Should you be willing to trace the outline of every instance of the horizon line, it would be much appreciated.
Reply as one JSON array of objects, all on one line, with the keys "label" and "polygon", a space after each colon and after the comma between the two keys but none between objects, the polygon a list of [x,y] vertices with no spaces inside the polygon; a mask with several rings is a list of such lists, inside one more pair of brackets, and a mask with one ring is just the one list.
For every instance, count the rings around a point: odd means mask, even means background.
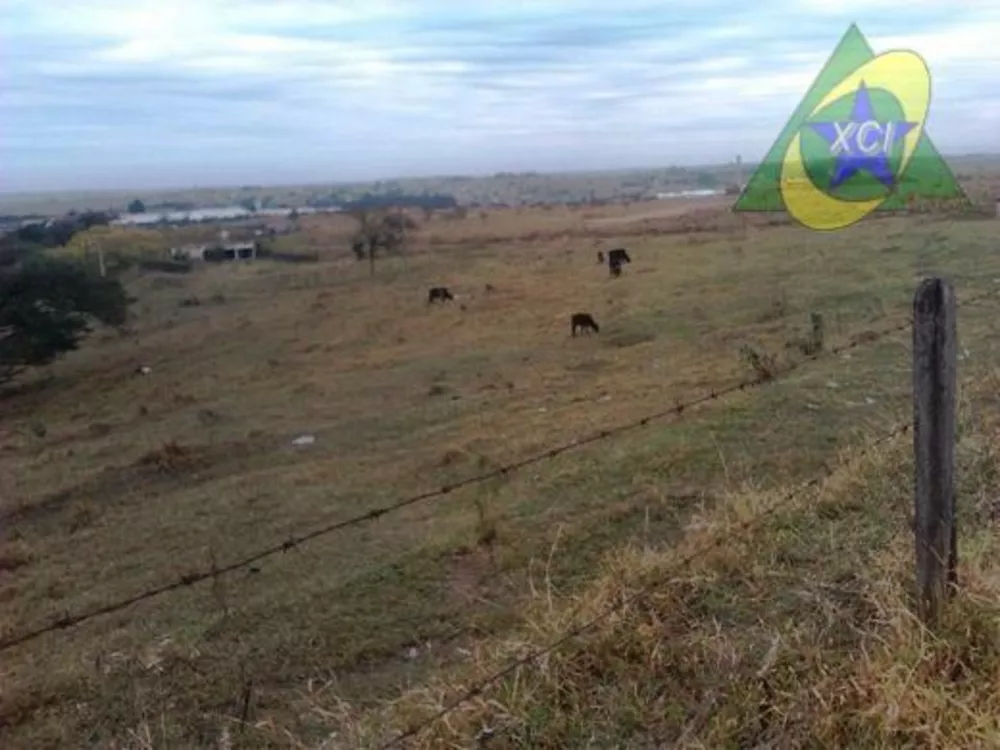
[{"label": "horizon line", "polygon": [[[22,196],[48,196],[68,193],[73,194],[97,194],[148,193],[193,190],[253,190],[269,188],[274,189],[297,187],[342,187],[363,186],[381,182],[400,182],[430,180],[465,179],[490,179],[500,175],[524,175],[553,176],[653,171],[675,169],[694,171],[705,169],[716,169],[738,166],[735,161],[688,165],[631,166],[612,168],[558,170],[554,171],[536,170],[501,170],[488,173],[429,173],[421,175],[380,177],[358,180],[338,180],[243,184],[165,185],[156,187],[84,188],[55,188],[39,190],[5,190],[0,187],[0,197],[7,198]],[[1000,150],[957,154],[940,154],[946,161],[987,157],[1000,159]],[[741,161],[740,168],[746,169],[758,166],[763,160]]]}]

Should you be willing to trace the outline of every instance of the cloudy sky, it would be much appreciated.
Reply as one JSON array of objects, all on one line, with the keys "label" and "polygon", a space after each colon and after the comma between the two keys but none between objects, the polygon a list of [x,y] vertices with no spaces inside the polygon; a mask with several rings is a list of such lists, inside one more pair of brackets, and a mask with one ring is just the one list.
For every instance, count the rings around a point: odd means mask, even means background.
[{"label": "cloudy sky", "polygon": [[850,24],[856,21],[876,53],[893,48],[912,48],[929,62],[934,87],[928,133],[944,153],[1000,151],[1000,0],[535,0],[528,2],[481,0],[0,0],[0,190],[178,186],[341,181],[411,175],[592,169],[701,163],[761,158]]}]

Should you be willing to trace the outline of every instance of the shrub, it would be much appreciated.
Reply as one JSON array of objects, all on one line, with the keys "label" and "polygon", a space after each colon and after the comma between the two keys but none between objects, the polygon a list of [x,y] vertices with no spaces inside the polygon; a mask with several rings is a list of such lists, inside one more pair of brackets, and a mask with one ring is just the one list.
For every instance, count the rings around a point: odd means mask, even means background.
[{"label": "shrub", "polygon": [[96,322],[120,327],[124,324],[130,299],[118,279],[101,277],[78,262],[36,255],[25,262],[0,271],[0,383],[8,381],[26,368],[49,364],[62,354],[76,349]]}]

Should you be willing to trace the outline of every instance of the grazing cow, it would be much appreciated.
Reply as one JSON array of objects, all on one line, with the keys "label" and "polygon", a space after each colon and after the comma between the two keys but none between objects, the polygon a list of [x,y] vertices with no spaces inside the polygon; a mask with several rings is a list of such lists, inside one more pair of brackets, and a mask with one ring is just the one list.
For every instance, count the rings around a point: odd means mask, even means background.
[{"label": "grazing cow", "polygon": [[486,283],[484,288],[486,293],[491,293],[496,291],[495,287],[491,284],[490,283]]},{"label": "grazing cow", "polygon": [[428,290],[428,304],[438,301],[444,302],[445,300],[453,301],[454,299],[453,295],[447,287],[434,287]]},{"label": "grazing cow", "polygon": [[621,271],[621,265],[624,263],[630,263],[631,260],[625,248],[617,248],[609,251],[608,258],[609,271],[611,275],[616,277],[620,275]]},{"label": "grazing cow", "polygon": [[597,255],[597,262],[599,265],[604,263],[605,257],[603,252],[598,250]]},{"label": "grazing cow", "polygon": [[571,317],[571,333],[575,338],[578,328],[584,331],[590,331],[599,332],[599,327],[597,323],[591,315],[587,313],[574,313]]}]

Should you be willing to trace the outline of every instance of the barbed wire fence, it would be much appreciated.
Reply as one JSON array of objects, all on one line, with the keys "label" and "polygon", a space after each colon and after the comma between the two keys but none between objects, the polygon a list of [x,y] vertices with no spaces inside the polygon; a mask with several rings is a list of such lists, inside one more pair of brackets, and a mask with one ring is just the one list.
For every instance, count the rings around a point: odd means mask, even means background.
[{"label": "barbed wire fence", "polygon": [[[820,487],[823,482],[845,466],[825,466],[822,473],[798,484],[761,512],[737,524],[727,532],[716,536],[687,555],[635,592],[607,607],[595,616],[569,629],[549,644],[511,661],[508,665],[484,678],[432,715],[380,746],[379,750],[400,746],[405,740],[413,738],[466,703],[481,695],[486,689],[511,675],[522,667],[527,666],[563,647],[573,639],[591,630],[618,611],[649,596],[652,592],[700,558],[737,539],[782,511],[790,509],[803,494]],[[860,462],[877,449],[910,432],[912,424],[907,421],[899,424],[860,450],[850,463]]]},{"label": "barbed wire fence", "polygon": [[[50,633],[67,629],[96,618],[118,612],[145,601],[241,570],[250,569],[263,560],[289,551],[313,540],[362,524],[371,522],[414,505],[444,497],[458,490],[496,479],[503,479],[524,468],[550,460],[569,452],[660,422],[679,418],[692,409],[735,393],[749,391],[789,376],[811,362],[841,355],[854,349],[881,341],[894,334],[903,332],[911,325],[912,317],[839,345],[822,349],[805,356],[781,369],[759,371],[755,376],[741,379],[727,386],[712,389],[688,400],[675,400],[671,406],[662,408],[635,419],[576,438],[493,469],[426,491],[411,495],[392,503],[290,537],[228,563],[182,575],[171,581],[90,609],[60,617],[45,625],[0,638],[0,653]],[[993,291],[980,297],[993,296]]]},{"label": "barbed wire fence", "polygon": [[[632,420],[577,438],[491,470],[423,492],[339,521],[333,522],[273,544],[224,565],[183,575],[172,581],[88,610],[66,615],[47,624],[0,639],[0,654],[52,632],[65,630],[96,618],[126,609],[144,601],[243,569],[250,568],[260,561],[287,551],[315,539],[361,524],[373,521],[411,506],[446,496],[459,489],[500,478],[526,467],[553,459],[567,452],[635,430],[655,422],[676,419],[698,406],[712,402],[731,394],[751,390],[786,377],[810,362],[843,354],[851,350],[880,341],[915,326],[912,314],[901,321],[840,345],[821,349],[775,371],[768,370],[686,400],[677,400],[673,404]],[[573,627],[547,646],[520,658],[478,683],[430,717],[391,740],[384,747],[393,747],[413,737],[517,670],[553,652],[594,627],[624,605],[649,595],[663,580],[659,578],[586,622]],[[671,570],[671,575],[725,543],[736,538],[792,504],[803,493],[817,487],[840,467],[826,466],[821,474],[798,485],[766,510],[739,524],[733,529],[683,558]],[[876,448],[910,431],[912,422],[898,425],[862,451],[862,457]],[[994,289],[964,300],[962,305],[979,304],[997,295]]]},{"label": "barbed wire fence", "polygon": [[[950,285],[940,278],[930,278],[919,286],[914,297],[915,315],[909,320],[913,328],[914,408],[913,420],[903,421],[861,449],[847,463],[837,466],[824,465],[823,472],[795,486],[770,506],[696,548],[633,593],[611,604],[589,619],[570,628],[548,644],[510,661],[507,665],[480,680],[438,710],[379,746],[379,750],[399,747],[482,694],[492,686],[563,647],[629,605],[648,597],[658,588],[700,558],[743,536],[783,510],[790,510],[803,494],[818,488],[841,469],[864,460],[879,448],[906,434],[914,434],[915,478],[913,531],[917,540],[917,606],[924,623],[935,624],[945,600],[955,592],[957,559],[953,457],[957,352],[956,303]],[[497,730],[484,728],[476,740],[491,740],[517,726],[517,722],[508,722]],[[909,529],[904,527],[892,537],[893,542]],[[980,303],[985,295],[968,300]]]}]

